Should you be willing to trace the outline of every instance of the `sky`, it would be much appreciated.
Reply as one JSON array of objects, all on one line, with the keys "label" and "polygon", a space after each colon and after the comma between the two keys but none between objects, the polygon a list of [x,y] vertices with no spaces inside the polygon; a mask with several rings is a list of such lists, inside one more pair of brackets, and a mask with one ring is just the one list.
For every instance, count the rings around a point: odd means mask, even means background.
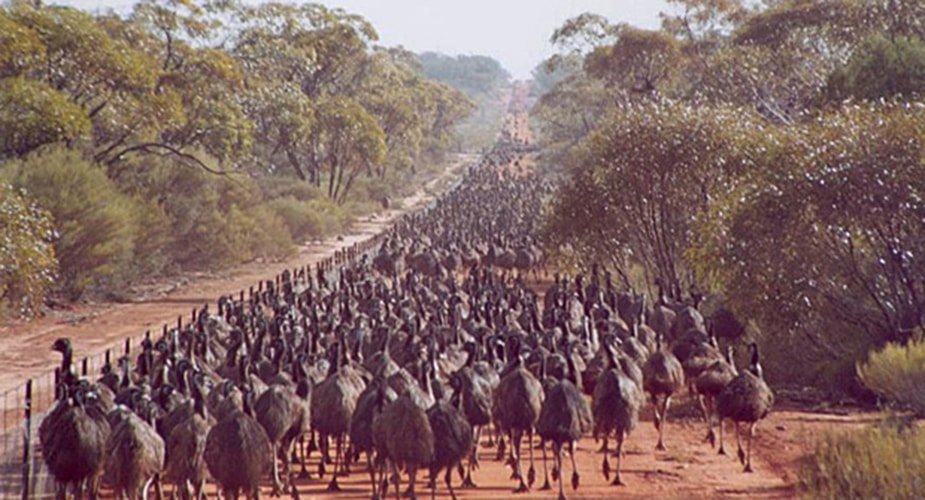
[{"label": "sky", "polygon": [[[464,54],[489,55],[500,61],[515,79],[528,79],[532,69],[541,61],[554,52],[549,42],[550,34],[567,19],[584,12],[594,12],[605,16],[613,22],[624,22],[645,28],[656,28],[659,24],[658,13],[669,9],[663,0],[315,0],[331,7],[341,7],[349,12],[361,14],[373,23],[380,35],[380,44],[388,46],[401,45],[416,52],[435,51],[451,55]],[[89,11],[113,7],[120,11],[128,9],[134,2],[130,0],[54,0],[49,2],[76,6]]]}]

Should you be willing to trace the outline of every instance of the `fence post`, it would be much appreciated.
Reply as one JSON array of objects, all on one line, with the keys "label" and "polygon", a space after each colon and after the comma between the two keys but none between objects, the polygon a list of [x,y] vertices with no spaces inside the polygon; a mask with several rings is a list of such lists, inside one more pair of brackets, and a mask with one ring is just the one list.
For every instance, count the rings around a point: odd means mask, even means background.
[{"label": "fence post", "polygon": [[32,379],[28,379],[25,386],[24,415],[24,436],[23,441],[24,447],[23,451],[22,474],[22,483],[23,487],[22,494],[22,499],[26,500],[30,497],[29,484],[30,486],[31,464],[30,456],[31,446],[31,419],[32,397]]}]

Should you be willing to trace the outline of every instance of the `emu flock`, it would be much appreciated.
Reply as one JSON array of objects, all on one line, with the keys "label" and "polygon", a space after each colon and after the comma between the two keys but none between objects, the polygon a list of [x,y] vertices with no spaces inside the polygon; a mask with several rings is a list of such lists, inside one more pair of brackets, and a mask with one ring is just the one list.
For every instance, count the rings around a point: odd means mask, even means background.
[{"label": "emu flock", "polygon": [[[581,476],[575,465],[575,443],[588,434],[602,442],[602,474],[620,486],[624,442],[638,422],[641,406],[651,400],[660,449],[664,448],[669,404],[687,388],[699,401],[708,427],[708,439],[724,454],[723,421],[734,422],[739,460],[751,471],[751,440],[756,423],[769,413],[774,396],[762,378],[757,347],[750,345],[751,364],[737,371],[730,347],[742,336],[742,325],[725,310],[704,318],[698,310],[699,296],[682,303],[662,296],[651,302],[643,295],[619,289],[609,273],[595,266],[575,279],[558,275],[541,295],[526,285],[527,278],[544,268],[544,256],[535,239],[544,199],[553,188],[537,176],[512,174],[529,147],[509,134],[429,209],[402,217],[384,236],[380,247],[331,270],[287,272],[249,297],[221,297],[216,310],[201,308],[192,324],[169,330],[161,339],[144,341],[140,354],[106,365],[97,381],[77,377],[72,368],[72,344],[61,338],[52,347],[63,355],[57,403],[40,424],[40,449],[60,496],[97,496],[103,483],[123,498],[156,497],[203,498],[205,483],[214,481],[222,498],[258,497],[261,481],[270,481],[275,495],[299,496],[295,479],[326,481],[330,490],[339,491],[338,479],[365,465],[373,499],[402,494],[400,482],[407,475],[407,495],[414,497],[419,472],[426,471],[432,495],[440,477],[455,500],[454,485],[476,488],[479,445],[496,448],[496,459],[510,466],[516,493],[530,490],[539,480],[536,464],[542,460],[542,490],[557,482],[559,498],[564,498],[565,458],[571,459],[570,487],[578,489]],[[739,424],[746,425],[747,451],[739,440]],[[316,469],[307,467],[313,453],[320,458]],[[730,346],[721,352],[717,337]]]}]

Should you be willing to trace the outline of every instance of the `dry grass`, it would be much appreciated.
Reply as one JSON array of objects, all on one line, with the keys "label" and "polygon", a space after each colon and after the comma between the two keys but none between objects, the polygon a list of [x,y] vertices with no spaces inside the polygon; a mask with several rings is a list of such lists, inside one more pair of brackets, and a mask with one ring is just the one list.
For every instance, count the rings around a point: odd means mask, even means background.
[{"label": "dry grass", "polygon": [[898,499],[920,499],[925,488],[925,434],[916,430],[897,426],[871,427],[855,433],[827,437],[821,442],[814,455],[808,458],[800,474],[803,491],[806,497],[817,499],[881,498]]},{"label": "dry grass", "polygon": [[860,378],[866,386],[901,407],[910,409],[921,416],[925,416],[925,341],[913,341],[906,345],[889,344],[882,350],[871,353],[868,361],[858,365],[857,371]]}]

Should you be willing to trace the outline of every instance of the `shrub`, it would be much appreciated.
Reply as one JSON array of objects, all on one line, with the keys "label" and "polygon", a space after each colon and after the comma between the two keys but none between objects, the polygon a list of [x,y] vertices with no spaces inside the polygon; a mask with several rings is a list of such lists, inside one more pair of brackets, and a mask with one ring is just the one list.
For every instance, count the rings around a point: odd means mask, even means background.
[{"label": "shrub", "polygon": [[135,209],[132,199],[119,192],[103,170],[71,150],[52,149],[10,163],[8,167],[11,171],[14,186],[25,190],[51,214],[58,236],[54,245],[60,268],[60,280],[56,288],[75,301],[89,288],[104,285],[109,288],[121,283],[132,261],[136,231]]},{"label": "shrub", "polygon": [[917,340],[904,345],[889,344],[881,350],[870,354],[868,361],[857,366],[857,371],[860,378],[867,387],[888,399],[892,402],[911,409],[921,416],[925,416],[925,341]]},{"label": "shrub", "polygon": [[282,219],[292,236],[297,240],[320,239],[342,230],[348,218],[343,209],[325,198],[320,198],[305,202],[291,197],[272,199],[267,206]]},{"label": "shrub", "polygon": [[24,194],[16,191],[13,187],[5,183],[0,183],[0,232],[3,236],[0,240],[0,318],[4,317],[10,312],[15,316],[31,316],[43,301],[47,289],[52,285],[57,266],[53,245],[54,235],[50,215],[34,202],[30,202]]},{"label": "shrub", "polygon": [[818,446],[815,453],[807,459],[800,473],[801,485],[807,497],[818,499],[874,498],[907,499],[920,499],[925,486],[925,434],[914,429],[903,429],[893,426],[883,426],[836,436],[828,436]]},{"label": "shrub", "polygon": [[228,177],[216,175],[162,158],[148,156],[135,158],[123,163],[114,174],[123,190],[140,199],[151,200],[155,206],[145,216],[155,219],[164,234],[151,239],[145,259],[159,259],[164,266],[185,270],[209,269],[216,270],[251,260],[256,257],[279,258],[289,254],[294,247],[285,223],[264,205],[262,192],[251,179],[242,176]]}]

